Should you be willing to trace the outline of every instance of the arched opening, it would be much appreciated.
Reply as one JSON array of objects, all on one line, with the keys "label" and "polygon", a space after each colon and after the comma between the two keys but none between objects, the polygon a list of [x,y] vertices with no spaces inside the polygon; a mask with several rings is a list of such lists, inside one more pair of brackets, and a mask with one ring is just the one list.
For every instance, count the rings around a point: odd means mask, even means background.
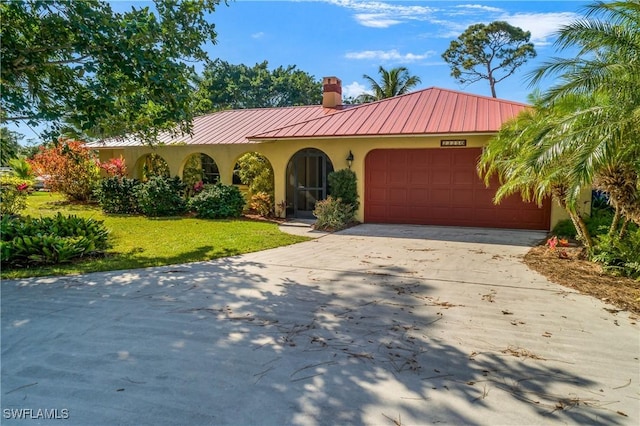
[{"label": "arched opening", "polygon": [[151,153],[144,156],[139,159],[136,164],[136,177],[142,181],[145,181],[154,176],[160,176],[169,177],[171,176],[169,167],[166,161],[159,155],[155,153]]},{"label": "arched opening", "polygon": [[287,215],[303,218],[313,218],[313,212],[316,202],[326,199],[328,192],[327,176],[334,170],[331,161],[325,153],[317,149],[312,148],[308,148],[299,151],[292,157],[287,166],[287,201]]},{"label": "arched opening", "polygon": [[233,183],[240,186],[240,189],[244,192],[249,204],[250,208],[263,216],[268,216],[273,214],[274,210],[274,175],[273,168],[269,160],[263,155],[256,152],[249,152],[241,156],[235,164],[233,175]]},{"label": "arched opening", "polygon": [[203,153],[194,153],[186,159],[182,175],[182,179],[188,188],[192,188],[201,181],[204,184],[214,184],[220,182],[220,174],[215,160],[209,156]]}]

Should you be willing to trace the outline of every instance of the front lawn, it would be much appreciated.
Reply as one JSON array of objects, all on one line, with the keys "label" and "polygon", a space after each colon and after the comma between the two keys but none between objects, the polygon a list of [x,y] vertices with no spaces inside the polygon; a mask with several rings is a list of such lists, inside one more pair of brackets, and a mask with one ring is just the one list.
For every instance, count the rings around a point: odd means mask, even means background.
[{"label": "front lawn", "polygon": [[58,212],[101,220],[109,230],[111,247],[105,257],[85,260],[71,264],[23,269],[3,269],[0,275],[2,279],[23,278],[33,276],[58,275],[139,268],[208,260],[218,258],[263,250],[305,241],[308,238],[282,233],[274,223],[254,221],[241,219],[233,220],[208,220],[181,217],[165,218],[149,218],[141,216],[129,216],[105,215],[97,206],[65,203],[60,195],[43,192],[37,192],[29,197],[28,208],[22,214],[36,217],[54,215]]}]

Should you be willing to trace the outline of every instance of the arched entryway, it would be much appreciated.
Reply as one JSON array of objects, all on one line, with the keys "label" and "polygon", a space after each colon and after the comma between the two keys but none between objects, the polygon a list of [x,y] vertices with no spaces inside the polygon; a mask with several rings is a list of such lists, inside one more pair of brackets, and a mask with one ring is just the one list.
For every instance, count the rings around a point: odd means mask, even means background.
[{"label": "arched entryway", "polygon": [[159,155],[155,153],[151,153],[143,156],[137,160],[135,168],[135,177],[140,180],[145,181],[154,176],[159,176],[170,177],[171,174],[167,162]]},{"label": "arched entryway", "polygon": [[189,185],[193,185],[201,181],[205,184],[214,184],[220,182],[220,174],[215,160],[209,156],[203,153],[196,153],[189,156],[185,162],[185,165],[183,171],[183,181]]},{"label": "arched entryway", "polygon": [[327,155],[318,149],[308,148],[299,151],[292,157],[287,166],[287,215],[302,218],[313,218],[313,212],[316,202],[326,199],[328,192],[327,175],[333,171],[333,166]]}]

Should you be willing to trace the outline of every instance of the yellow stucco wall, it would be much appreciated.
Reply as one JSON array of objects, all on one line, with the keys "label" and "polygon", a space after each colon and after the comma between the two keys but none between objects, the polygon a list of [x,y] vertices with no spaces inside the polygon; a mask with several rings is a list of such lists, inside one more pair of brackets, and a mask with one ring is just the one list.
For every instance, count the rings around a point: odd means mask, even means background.
[{"label": "yellow stucco wall", "polygon": [[[354,159],[351,169],[355,172],[358,179],[358,193],[361,199],[360,207],[357,213],[357,220],[364,221],[364,172],[365,158],[369,152],[376,149],[440,148],[440,139],[467,139],[467,147],[483,147],[492,135],[443,135],[437,136],[393,137],[371,137],[324,139],[306,139],[243,144],[224,144],[193,146],[192,145],[149,147],[133,147],[114,149],[100,149],[100,159],[105,160],[120,156],[124,157],[131,177],[140,177],[140,167],[135,167],[143,157],[154,152],[164,158],[168,165],[172,176],[181,176],[188,156],[197,153],[203,153],[214,159],[218,167],[222,184],[232,184],[233,169],[238,159],[247,152],[256,152],[265,156],[270,162],[274,171],[275,200],[276,204],[286,199],[286,175],[287,165],[291,158],[299,151],[306,148],[313,148],[323,151],[330,159],[335,170],[346,168],[349,151],[353,153]],[[562,208],[554,201],[551,213],[551,228],[559,221],[567,217]],[[591,192],[583,194],[584,204],[588,210]],[[446,149],[461,149],[455,147]]]}]

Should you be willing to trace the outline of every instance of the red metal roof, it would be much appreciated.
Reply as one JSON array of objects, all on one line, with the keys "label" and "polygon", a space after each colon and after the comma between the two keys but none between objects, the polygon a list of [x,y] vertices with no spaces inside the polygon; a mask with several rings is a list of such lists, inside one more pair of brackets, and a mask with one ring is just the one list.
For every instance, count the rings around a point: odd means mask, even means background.
[{"label": "red metal roof", "polygon": [[[236,144],[257,143],[246,139],[248,135],[259,133],[274,129],[288,126],[338,112],[341,110],[319,106],[306,106],[271,108],[227,110],[196,117],[193,122],[193,135],[173,135],[168,132],[160,134],[157,141],[160,144],[170,145],[175,144],[200,145],[219,144]],[[134,137],[126,137],[124,138],[115,138],[89,144],[88,145],[97,148],[112,148],[143,145],[141,141]]]},{"label": "red metal roof", "polygon": [[529,107],[525,104],[438,88],[429,88],[408,94],[346,109],[338,113],[294,124],[258,134],[248,135],[248,139],[256,141],[274,139],[301,138],[370,136],[463,133],[490,133],[497,132],[503,123]]},{"label": "red metal roof", "polygon": [[[376,136],[464,133],[496,133],[503,123],[529,106],[525,104],[438,88],[428,88],[408,94],[361,105],[338,108],[324,108],[320,106],[304,106],[280,108],[247,109],[222,111],[194,118],[192,135],[176,136],[166,133],[160,135],[158,143],[167,145],[178,144],[197,145],[258,143],[263,140],[298,138]],[[142,144],[139,140],[131,137],[97,142],[88,145],[98,148],[137,146]]]}]

